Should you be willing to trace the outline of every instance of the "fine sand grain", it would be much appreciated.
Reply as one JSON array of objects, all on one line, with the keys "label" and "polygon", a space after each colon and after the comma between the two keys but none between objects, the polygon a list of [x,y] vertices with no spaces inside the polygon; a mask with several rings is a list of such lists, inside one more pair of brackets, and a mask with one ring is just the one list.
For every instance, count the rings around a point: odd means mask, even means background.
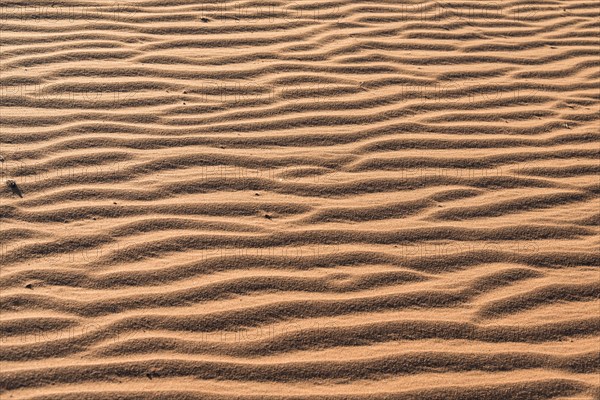
[{"label": "fine sand grain", "polygon": [[600,399],[600,3],[596,1],[322,1],[72,0],[0,1],[0,399],[338,399],[459,400]]}]

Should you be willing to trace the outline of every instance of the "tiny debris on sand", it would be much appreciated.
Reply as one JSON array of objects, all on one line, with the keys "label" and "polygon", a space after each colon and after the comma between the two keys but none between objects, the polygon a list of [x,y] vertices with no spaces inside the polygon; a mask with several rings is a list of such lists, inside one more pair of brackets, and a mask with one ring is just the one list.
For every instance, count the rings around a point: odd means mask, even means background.
[{"label": "tiny debris on sand", "polygon": [[22,192],[15,180],[10,179],[6,181],[7,188],[8,187],[12,192],[12,193],[22,198],[23,197]]}]

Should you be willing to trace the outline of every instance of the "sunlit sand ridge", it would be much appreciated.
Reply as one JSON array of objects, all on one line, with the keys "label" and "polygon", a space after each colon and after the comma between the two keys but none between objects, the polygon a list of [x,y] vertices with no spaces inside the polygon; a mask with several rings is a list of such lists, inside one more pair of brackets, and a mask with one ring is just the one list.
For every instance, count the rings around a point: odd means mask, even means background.
[{"label": "sunlit sand ridge", "polygon": [[0,144],[2,187],[0,194],[0,398],[5,399],[440,399],[599,399],[600,263],[600,3],[591,1],[428,2],[401,4],[397,1],[248,1],[136,0],[128,2],[42,0],[32,4],[7,0],[0,5]]}]

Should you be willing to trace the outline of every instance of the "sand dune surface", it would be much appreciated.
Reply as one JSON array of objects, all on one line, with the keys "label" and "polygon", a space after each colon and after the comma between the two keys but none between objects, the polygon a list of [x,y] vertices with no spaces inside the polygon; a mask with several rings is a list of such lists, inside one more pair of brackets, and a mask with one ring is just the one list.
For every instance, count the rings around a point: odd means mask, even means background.
[{"label": "sand dune surface", "polygon": [[600,3],[593,1],[360,1],[338,0],[297,1],[87,0],[0,1],[0,169],[0,399],[396,399],[401,400],[600,399]]}]

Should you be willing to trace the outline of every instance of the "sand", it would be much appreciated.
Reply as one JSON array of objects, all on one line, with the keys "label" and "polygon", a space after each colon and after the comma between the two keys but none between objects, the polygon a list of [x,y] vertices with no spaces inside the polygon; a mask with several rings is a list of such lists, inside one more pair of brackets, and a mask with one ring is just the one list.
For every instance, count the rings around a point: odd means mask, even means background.
[{"label": "sand", "polygon": [[250,1],[134,0],[129,2],[41,0],[35,2],[3,1],[0,7],[0,145],[2,185],[0,192],[0,399],[431,399],[435,400],[600,399],[600,91],[600,3],[592,1],[481,2],[317,1]]}]

